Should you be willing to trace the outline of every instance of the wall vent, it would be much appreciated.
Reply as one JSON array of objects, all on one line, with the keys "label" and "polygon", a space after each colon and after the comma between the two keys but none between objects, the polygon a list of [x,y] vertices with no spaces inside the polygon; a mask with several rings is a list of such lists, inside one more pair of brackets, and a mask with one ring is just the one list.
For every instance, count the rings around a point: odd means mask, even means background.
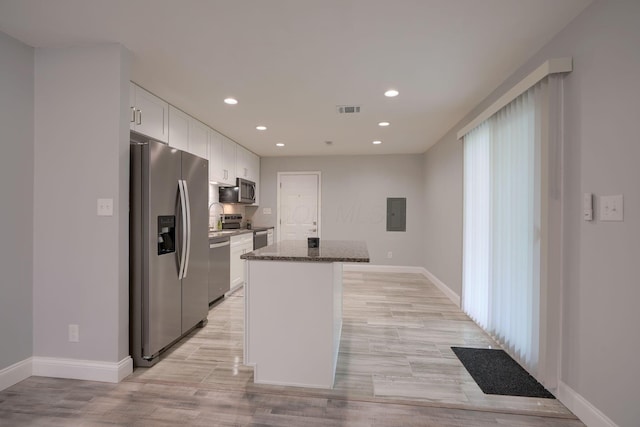
[{"label": "wall vent", "polygon": [[337,108],[337,112],[340,114],[344,114],[359,113],[360,111],[360,106],[348,105],[338,105]]}]

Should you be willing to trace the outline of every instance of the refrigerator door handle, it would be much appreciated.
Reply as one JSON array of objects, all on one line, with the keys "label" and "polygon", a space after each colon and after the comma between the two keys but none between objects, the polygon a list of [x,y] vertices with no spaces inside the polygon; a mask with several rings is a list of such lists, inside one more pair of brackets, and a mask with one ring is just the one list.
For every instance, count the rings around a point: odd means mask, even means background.
[{"label": "refrigerator door handle", "polygon": [[180,204],[182,220],[182,242],[180,254],[180,259],[178,277],[179,280],[183,279],[186,275],[185,270],[186,263],[187,233],[187,229],[186,200],[185,195],[184,180],[178,180],[178,184],[180,200]]},{"label": "refrigerator door handle", "polygon": [[183,180],[183,184],[186,203],[185,202],[186,210],[186,220],[187,232],[186,255],[186,262],[184,268],[183,278],[186,278],[190,260],[191,235],[191,224],[190,205],[190,201],[187,183],[186,180]]}]

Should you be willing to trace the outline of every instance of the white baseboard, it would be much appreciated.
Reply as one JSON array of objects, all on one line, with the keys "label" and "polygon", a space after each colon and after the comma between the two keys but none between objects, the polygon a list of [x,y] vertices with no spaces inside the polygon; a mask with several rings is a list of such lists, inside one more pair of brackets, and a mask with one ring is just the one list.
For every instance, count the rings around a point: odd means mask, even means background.
[{"label": "white baseboard", "polygon": [[562,381],[558,382],[557,396],[559,400],[583,422],[587,427],[618,427],[615,423],[583,397]]},{"label": "white baseboard", "polygon": [[377,272],[400,273],[416,273],[423,274],[424,268],[421,267],[409,266],[376,265],[361,263],[344,263],[343,266],[343,271],[360,272]]},{"label": "white baseboard", "polygon": [[133,372],[133,362],[129,355],[118,363],[84,360],[40,357],[32,357],[32,375],[49,377],[74,379],[95,381],[117,383]]},{"label": "white baseboard", "polygon": [[440,290],[458,307],[460,307],[460,296],[454,292],[445,284],[434,275],[423,267],[409,266],[401,266],[379,265],[365,264],[357,263],[349,264],[345,263],[343,267],[344,271],[357,272],[388,272],[395,273],[416,273],[421,274],[429,280]]},{"label": "white baseboard", "polygon": [[10,387],[28,378],[32,375],[32,358],[30,357],[26,359],[0,370],[0,391]]},{"label": "white baseboard", "polygon": [[226,298],[240,289],[244,286],[244,282],[235,286],[225,293],[224,296]]},{"label": "white baseboard", "polygon": [[433,274],[427,270],[423,268],[423,274],[440,290],[459,308],[461,304],[460,296],[453,291],[443,282],[439,279]]}]

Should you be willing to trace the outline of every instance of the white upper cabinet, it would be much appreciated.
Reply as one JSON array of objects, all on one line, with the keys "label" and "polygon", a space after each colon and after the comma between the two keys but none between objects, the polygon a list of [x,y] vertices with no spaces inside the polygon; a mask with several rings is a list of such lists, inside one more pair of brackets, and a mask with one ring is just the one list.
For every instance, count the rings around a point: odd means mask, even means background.
[{"label": "white upper cabinet", "polygon": [[166,102],[131,82],[130,83],[130,104],[131,108],[130,129],[163,142],[168,142],[168,112],[169,106]]},{"label": "white upper cabinet", "polygon": [[236,143],[223,135],[211,129],[209,132],[209,180],[217,183],[221,185],[229,185],[231,186],[236,184],[236,177],[235,173],[236,167]]},{"label": "white upper cabinet", "polygon": [[224,177],[223,183],[230,185],[236,185],[236,152],[238,146],[235,142],[224,136],[223,136],[222,147],[222,165],[224,173]]},{"label": "white upper cabinet", "polygon": [[239,145],[238,144],[236,151],[236,173],[237,177],[256,182],[259,178],[259,157],[250,151]]},{"label": "white upper cabinet", "polygon": [[236,173],[237,177],[252,181],[256,183],[256,198],[255,205],[259,205],[259,191],[260,169],[260,158],[256,155],[238,144],[236,151]]},{"label": "white upper cabinet", "polygon": [[209,127],[205,125],[196,119],[190,118],[189,125],[189,152],[203,158],[208,158],[208,139]]},{"label": "white upper cabinet", "polygon": [[176,148],[183,150],[204,158],[208,158],[208,136],[209,128],[199,121],[171,105],[169,107],[169,145]]},{"label": "white upper cabinet", "polygon": [[237,177],[253,181],[258,184],[260,172],[260,161],[259,157],[208,126],[131,82],[130,83],[131,129],[155,139],[167,143],[171,146],[209,160],[209,181],[222,185],[235,186]]},{"label": "white upper cabinet", "polygon": [[249,151],[248,163],[249,175],[249,179],[257,184],[256,185],[255,201],[254,205],[259,205],[260,185],[260,157]]},{"label": "white upper cabinet", "polygon": [[242,146],[236,146],[236,173],[237,177],[245,179],[249,179],[248,158],[250,152]]},{"label": "white upper cabinet", "polygon": [[255,154],[251,152],[248,152],[247,162],[248,174],[248,179],[257,183],[259,182],[260,178],[260,157]]},{"label": "white upper cabinet", "polygon": [[170,105],[169,110],[169,136],[168,141],[170,146],[185,151],[189,151],[189,116],[180,110]]},{"label": "white upper cabinet", "polygon": [[209,181],[219,183],[224,180],[224,175],[222,165],[222,135],[212,129],[209,129],[209,136],[208,140],[209,144]]}]

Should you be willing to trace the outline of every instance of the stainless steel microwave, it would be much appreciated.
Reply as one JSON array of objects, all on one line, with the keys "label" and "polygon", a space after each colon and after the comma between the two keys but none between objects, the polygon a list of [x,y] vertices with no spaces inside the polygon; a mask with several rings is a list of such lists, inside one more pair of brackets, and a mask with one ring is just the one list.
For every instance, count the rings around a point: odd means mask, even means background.
[{"label": "stainless steel microwave", "polygon": [[254,182],[240,178],[237,178],[235,187],[219,187],[219,203],[234,203],[251,204],[255,203],[256,189],[256,185]]}]

